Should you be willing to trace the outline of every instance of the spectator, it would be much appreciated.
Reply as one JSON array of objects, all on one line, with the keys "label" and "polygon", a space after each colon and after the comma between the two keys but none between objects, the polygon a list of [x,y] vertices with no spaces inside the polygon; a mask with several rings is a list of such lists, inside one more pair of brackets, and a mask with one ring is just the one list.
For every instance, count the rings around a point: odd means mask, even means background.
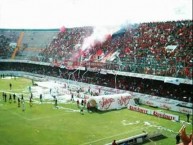
[{"label": "spectator", "polygon": [[112,145],[117,145],[116,140],[113,140]]},{"label": "spectator", "polygon": [[179,144],[180,142],[180,136],[179,132],[176,136],[176,144]]}]

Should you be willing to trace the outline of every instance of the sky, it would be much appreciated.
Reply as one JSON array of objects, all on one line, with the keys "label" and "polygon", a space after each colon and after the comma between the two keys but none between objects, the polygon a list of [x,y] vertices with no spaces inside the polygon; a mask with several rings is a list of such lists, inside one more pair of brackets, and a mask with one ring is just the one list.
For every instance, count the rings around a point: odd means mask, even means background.
[{"label": "sky", "polygon": [[129,23],[150,22],[160,21],[179,20],[192,20],[192,0],[0,0],[0,28],[59,28],[63,26],[67,28],[73,27],[92,26],[116,26]]}]

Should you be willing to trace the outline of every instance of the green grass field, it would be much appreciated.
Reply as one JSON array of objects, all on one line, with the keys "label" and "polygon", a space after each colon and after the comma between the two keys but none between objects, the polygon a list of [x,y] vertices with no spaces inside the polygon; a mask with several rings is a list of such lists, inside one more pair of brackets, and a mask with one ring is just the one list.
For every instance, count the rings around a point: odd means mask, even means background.
[{"label": "green grass field", "polygon": [[[149,142],[145,143],[145,145],[175,145],[175,138],[176,134],[179,130],[181,128],[182,124],[178,122],[173,122],[165,119],[157,118],[153,116],[143,114],[125,109],[118,110],[105,112],[93,112],[89,113],[85,110],[83,115],[81,115],[77,107],[75,102],[70,102],[67,104],[60,104],[58,105],[64,109],[55,109],[53,104],[49,104],[45,103],[41,104],[33,104],[33,107],[30,107],[28,101],[26,104],[26,109],[24,113],[21,108],[22,107],[18,108],[17,103],[4,102],[2,98],[2,91],[10,92],[15,93],[25,93],[25,97],[29,98],[27,93],[28,91],[28,87],[32,84],[31,80],[23,78],[17,78],[16,80],[14,79],[6,80],[8,79],[0,79],[0,145],[103,145],[106,143],[112,142],[115,138],[117,140],[142,133],[143,130],[151,134],[158,132],[160,132],[166,137],[159,140],[153,140]],[[186,115],[174,112],[164,111],[180,115],[181,120],[186,120]],[[188,134],[193,131],[191,125],[187,125],[187,132]],[[144,122],[149,122],[154,126],[149,126],[144,124]],[[9,85],[10,81],[13,85],[12,91],[10,90]],[[156,128],[161,127],[161,130]]]}]

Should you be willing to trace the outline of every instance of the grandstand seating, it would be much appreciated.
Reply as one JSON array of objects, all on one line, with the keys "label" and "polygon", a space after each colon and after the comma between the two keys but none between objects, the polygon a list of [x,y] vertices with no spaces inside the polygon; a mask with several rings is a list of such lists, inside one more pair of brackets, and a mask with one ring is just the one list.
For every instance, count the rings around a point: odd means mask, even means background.
[{"label": "grandstand seating", "polygon": [[[124,35],[113,37],[109,39],[102,43],[97,41],[86,47],[89,49],[82,52],[85,55],[76,55],[80,53],[81,45],[83,45],[83,39],[87,37],[91,34],[93,28],[90,28],[89,34],[82,36],[85,32],[80,28],[74,28],[70,29],[65,33],[59,33],[57,38],[53,40],[48,48],[42,54],[46,59],[44,60],[49,61],[48,56],[53,61],[61,62],[74,58],[78,61],[80,56],[82,56],[83,60],[94,62],[101,62],[105,63],[110,60],[111,63],[117,63],[121,64],[125,71],[139,72],[142,73],[158,75],[163,75],[175,77],[183,77],[192,78],[192,55],[191,51],[192,41],[192,33],[191,31],[192,21],[179,21],[175,22],[171,21],[172,22],[148,23],[144,23],[132,26],[131,26],[125,31]],[[97,53],[98,50],[102,50],[104,52],[104,56],[99,61]],[[115,57],[111,56],[119,50],[119,54]],[[171,50],[168,48],[173,46],[176,49]],[[114,69],[112,64],[110,69]]]},{"label": "grandstand seating", "polygon": [[[93,27],[81,27],[68,29],[64,32],[60,32],[56,29],[52,30],[24,30],[25,34],[23,38],[20,50],[16,55],[16,59],[23,59],[36,61],[53,62],[62,63],[69,60],[74,61],[86,61],[102,63],[111,63],[109,70],[110,69],[121,69],[121,71],[125,71],[149,74],[186,78],[192,78],[192,72],[193,54],[191,53],[192,43],[192,33],[191,29],[193,25],[193,21],[188,20],[184,21],[175,21],[163,22],[145,23],[130,25],[129,27],[125,28],[121,35],[117,32],[103,42],[96,40],[89,45],[86,50],[81,50],[85,40],[93,33]],[[18,41],[19,35],[23,30],[6,30],[8,29],[0,31],[2,35],[9,39],[9,43]],[[10,50],[7,45],[5,49],[1,48],[1,58],[4,53],[4,58],[9,58],[13,50]],[[96,54],[100,50],[103,56]],[[118,63],[121,67],[115,67]],[[168,49],[173,47],[175,49]],[[116,52],[118,55],[114,55]]]},{"label": "grandstand seating", "polygon": [[12,44],[16,43],[14,44],[16,44],[19,37],[19,35],[21,31],[15,30],[4,29],[0,29],[0,58],[7,59],[11,58],[12,53],[14,52],[15,46],[11,45]]},{"label": "grandstand seating", "polygon": [[165,98],[174,99],[187,102],[192,102],[192,96],[193,94],[192,85],[184,84],[176,85],[168,83],[163,83],[165,82],[151,79],[138,78],[137,75],[134,77],[121,76],[117,76],[117,82],[115,85],[115,75],[111,74],[102,74],[98,72],[94,72],[85,70],[76,71],[73,76],[74,77],[69,78],[69,74],[73,73],[74,71],[75,70],[70,70],[63,68],[53,66],[49,64],[42,64],[38,62],[36,63],[30,63],[32,62],[27,63],[26,61],[21,62],[15,62],[9,63],[11,62],[0,61],[0,70],[3,71],[23,71],[32,73],[45,75],[63,78],[65,79],[71,79],[82,82],[89,83],[96,85],[105,86],[124,90],[128,90],[132,92],[137,92],[145,94],[149,94],[155,96],[159,96]]},{"label": "grandstand seating", "polygon": [[26,30],[25,32],[25,36],[23,40],[22,41],[22,50],[20,51],[20,55],[17,56],[17,59],[23,59],[30,60],[28,59],[35,61],[39,61],[41,60],[41,56],[39,54],[45,49],[46,49],[49,44],[52,40],[57,34],[57,30]]},{"label": "grandstand seating", "polygon": [[67,59],[69,59],[73,58],[73,53],[74,55],[78,54],[80,46],[83,44],[84,39],[92,34],[92,28],[88,27],[84,27],[82,28],[77,28],[67,29],[67,31],[66,32],[62,32],[58,33],[58,35],[52,40],[47,49],[46,49],[41,53],[44,58],[45,61],[49,61],[49,58],[52,58],[52,60],[63,61]]},{"label": "grandstand seating", "polygon": [[[162,97],[159,101],[163,100],[169,102],[169,100],[173,101],[173,99],[183,101],[183,104],[176,105],[177,108],[184,107],[189,108],[185,105],[193,102],[193,97],[192,83],[181,83],[177,85],[170,83],[165,83],[163,80],[155,79],[154,76],[159,76],[163,78],[171,77],[191,81],[193,76],[192,69],[193,57],[192,50],[193,46],[192,39],[192,35],[193,21],[186,20],[186,21],[152,22],[154,23],[143,23],[131,25],[126,28],[124,32],[112,34],[103,42],[95,41],[86,46],[88,48],[84,50],[82,48],[86,39],[93,34],[94,27],[67,28],[65,32],[60,32],[56,29],[50,30],[18,30],[0,29],[0,73],[14,75],[12,73],[22,76],[20,72],[28,72],[33,74],[31,78],[32,78],[38,74],[45,75],[41,78],[48,76],[57,77],[57,79],[61,79],[72,80],[95,85],[101,88],[110,87],[118,91],[127,90],[133,95],[132,92],[141,93],[139,99],[146,96],[146,94],[151,95],[152,99],[157,99],[156,96]],[[129,144],[142,144],[142,142],[150,140],[155,137],[162,136],[159,130],[151,133],[143,133],[138,135],[132,136],[116,141],[118,145]],[[134,76],[118,75],[115,70],[121,71],[123,73],[128,72]],[[148,73],[151,78],[144,78]]]}]

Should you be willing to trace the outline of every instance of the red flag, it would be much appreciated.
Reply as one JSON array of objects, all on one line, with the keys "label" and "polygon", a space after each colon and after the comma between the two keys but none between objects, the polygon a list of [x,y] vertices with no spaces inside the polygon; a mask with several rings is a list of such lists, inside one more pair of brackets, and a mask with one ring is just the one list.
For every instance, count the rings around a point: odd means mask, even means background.
[{"label": "red flag", "polygon": [[98,54],[100,56],[103,52],[100,48],[97,52],[97,56]]},{"label": "red flag", "polygon": [[185,127],[181,129],[180,134],[181,139],[183,143],[183,145],[192,145],[192,140],[193,136],[191,135],[188,137],[186,133]]}]

